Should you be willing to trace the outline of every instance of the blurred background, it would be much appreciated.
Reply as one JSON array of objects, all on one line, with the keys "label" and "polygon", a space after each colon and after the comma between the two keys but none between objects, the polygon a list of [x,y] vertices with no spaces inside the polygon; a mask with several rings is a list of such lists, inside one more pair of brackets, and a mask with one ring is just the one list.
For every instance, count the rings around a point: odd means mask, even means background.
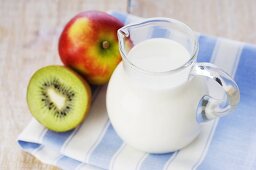
[{"label": "blurred background", "polygon": [[145,17],[163,16],[177,19],[185,23],[189,26],[194,30],[203,33],[217,36],[221,36],[232,39],[254,43],[256,43],[256,24],[255,20],[256,14],[256,0],[196,0],[192,1],[186,0],[158,0],[160,1],[152,0],[129,0],[128,7],[128,11],[133,14]]},{"label": "blurred background", "polygon": [[0,105],[0,169],[57,169],[51,166],[44,165],[28,154],[21,151],[16,144],[16,140],[17,136],[31,119],[26,103],[26,87],[31,76],[37,69],[43,66],[51,64],[60,64],[57,48],[59,35],[67,21],[79,12],[86,10],[100,10],[104,11],[113,10],[127,12],[143,17],[150,17],[163,16],[177,19],[187,24],[195,31],[215,36],[219,36],[250,43],[256,43],[256,0],[149,0],[49,0],[0,0]]}]

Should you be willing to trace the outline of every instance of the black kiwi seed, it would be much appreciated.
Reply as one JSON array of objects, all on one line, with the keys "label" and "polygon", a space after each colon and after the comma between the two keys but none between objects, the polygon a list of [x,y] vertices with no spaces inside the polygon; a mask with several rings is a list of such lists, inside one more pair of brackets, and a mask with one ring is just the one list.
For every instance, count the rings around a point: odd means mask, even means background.
[{"label": "black kiwi seed", "polygon": [[54,85],[55,89],[59,89],[59,85],[56,84]]}]

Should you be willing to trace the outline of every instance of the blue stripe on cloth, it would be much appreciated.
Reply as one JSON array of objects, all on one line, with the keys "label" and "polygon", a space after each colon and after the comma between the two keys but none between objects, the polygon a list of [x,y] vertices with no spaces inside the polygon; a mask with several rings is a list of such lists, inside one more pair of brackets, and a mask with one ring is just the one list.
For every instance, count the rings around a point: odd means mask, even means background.
[{"label": "blue stripe on cloth", "polygon": [[251,46],[247,45],[243,48],[235,77],[235,81],[236,81],[240,89],[241,96],[241,100],[239,105],[235,111],[230,115],[220,119],[211,143],[207,153],[204,159],[200,165],[199,164],[198,170],[219,170],[226,169],[239,170],[244,169],[242,170],[256,169],[256,157],[255,153],[256,149],[256,134],[255,136],[256,128],[256,84],[256,46]]},{"label": "blue stripe on cloth", "polygon": [[56,165],[62,169],[67,170],[73,170],[77,168],[80,164],[82,164],[81,162],[66,156],[62,156],[57,162]]},{"label": "blue stripe on cloth", "polygon": [[60,149],[65,142],[73,132],[75,130],[71,130],[66,132],[59,133],[61,132],[56,132],[49,130],[48,129],[43,138],[43,142],[42,142],[44,146],[50,147],[54,149]]},{"label": "blue stripe on cloth", "polygon": [[209,62],[211,61],[211,57],[213,53],[214,49],[216,45],[217,39],[213,37],[211,37],[204,35],[200,35],[198,38],[199,45],[199,49],[197,61],[200,62]]},{"label": "blue stripe on cloth", "polygon": [[151,154],[146,157],[146,159],[144,159],[140,167],[140,170],[159,170],[163,169],[165,165],[168,161],[173,155],[176,152],[171,152],[173,153],[163,154]]},{"label": "blue stripe on cloth", "polygon": [[110,162],[114,155],[118,150],[121,146],[123,142],[122,141],[118,135],[116,133],[113,128],[111,124],[110,123],[107,129],[107,130],[102,139],[95,149],[93,150],[92,155],[91,153],[88,163],[104,169],[109,169]]},{"label": "blue stripe on cloth", "polygon": [[39,148],[41,145],[41,144],[29,142],[19,140],[18,143],[23,149],[29,152],[35,151],[34,150]]},{"label": "blue stripe on cloth", "polygon": [[129,16],[125,13],[118,12],[112,11],[111,10],[110,14],[115,17],[124,24],[125,24],[126,20],[127,20],[127,16]]}]

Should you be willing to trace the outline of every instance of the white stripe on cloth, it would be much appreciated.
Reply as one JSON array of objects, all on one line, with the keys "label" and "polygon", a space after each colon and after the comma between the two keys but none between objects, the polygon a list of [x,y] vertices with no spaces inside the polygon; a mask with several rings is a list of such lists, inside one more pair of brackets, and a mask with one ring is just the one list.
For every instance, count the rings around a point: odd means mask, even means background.
[{"label": "white stripe on cloth", "polygon": [[62,148],[62,153],[67,156],[80,161],[84,161],[87,162],[86,160],[90,151],[96,145],[103,133],[105,128],[107,127],[106,124],[108,121],[108,117],[106,111],[106,106],[105,102],[106,96],[106,86],[104,86],[100,91],[91,108],[90,113],[88,117],[83,124],[79,130],[70,140],[65,146],[65,148]]},{"label": "white stripe on cloth", "polygon": [[76,170],[103,170],[103,169],[95,167],[96,166],[92,166],[87,164],[82,164],[75,169]]},{"label": "white stripe on cloth", "polygon": [[47,129],[45,128],[39,123],[34,119],[32,119],[28,125],[22,132],[19,136],[17,140],[22,139],[22,141],[27,141],[37,143],[41,143],[43,134],[44,134]]},{"label": "white stripe on cloth", "polygon": [[41,149],[38,149],[33,153],[35,157],[44,163],[49,164],[56,165],[57,160],[62,156],[60,155],[59,151],[54,150],[48,147],[46,147],[42,146],[42,147],[39,148]]},{"label": "white stripe on cloth", "polygon": [[[170,170],[179,170],[196,169],[201,162],[204,158],[207,152],[208,148],[210,144],[215,130],[218,123],[218,118],[216,120],[201,124],[202,130],[200,136],[191,144],[185,148],[183,148],[172,162],[167,169]],[[241,48],[241,44],[236,42],[234,43],[231,41],[224,39],[218,39],[217,43],[215,47],[211,61],[218,66],[228,73],[231,74],[235,72],[237,66],[237,62],[239,59]],[[210,83],[209,86],[211,89],[210,94],[216,96],[216,92],[220,90],[218,86],[216,87],[214,84]],[[223,92],[222,91],[217,94],[218,97],[223,96]],[[183,161],[186,160],[186,163]]]},{"label": "white stripe on cloth", "polygon": [[42,138],[44,135],[44,133],[48,130],[44,127],[33,118],[32,119],[28,125],[22,132],[19,136],[17,140],[22,139],[22,141],[27,141],[33,143],[40,143],[38,144],[42,143]]},{"label": "white stripe on cloth", "polygon": [[242,43],[233,41],[226,39],[223,38],[219,38],[220,42],[220,45],[219,45],[217,57],[215,58],[214,63],[225,71],[232,76],[234,76],[235,72],[235,71],[237,68],[237,63],[239,62],[239,58],[241,51],[242,47]]},{"label": "white stripe on cloth", "polygon": [[124,144],[120,149],[120,152],[117,153],[119,154],[115,156],[111,163],[111,169],[114,170],[135,170],[137,166],[137,164],[141,161],[144,156],[145,158],[146,153],[139,151],[135,149],[130,146]]}]

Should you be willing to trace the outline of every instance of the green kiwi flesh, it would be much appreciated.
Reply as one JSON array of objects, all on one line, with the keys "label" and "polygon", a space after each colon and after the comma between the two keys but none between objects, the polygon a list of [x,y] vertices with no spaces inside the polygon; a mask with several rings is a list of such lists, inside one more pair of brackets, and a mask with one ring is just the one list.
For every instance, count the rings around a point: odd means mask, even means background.
[{"label": "green kiwi flesh", "polygon": [[83,121],[86,116],[90,106],[91,94],[90,88],[88,84],[78,75],[74,72],[66,67],[62,66],[47,66],[42,68],[35,72],[30,81],[27,90],[27,101],[30,111],[37,121],[49,129],[54,131],[61,132],[67,131],[72,129],[79,125]]}]

